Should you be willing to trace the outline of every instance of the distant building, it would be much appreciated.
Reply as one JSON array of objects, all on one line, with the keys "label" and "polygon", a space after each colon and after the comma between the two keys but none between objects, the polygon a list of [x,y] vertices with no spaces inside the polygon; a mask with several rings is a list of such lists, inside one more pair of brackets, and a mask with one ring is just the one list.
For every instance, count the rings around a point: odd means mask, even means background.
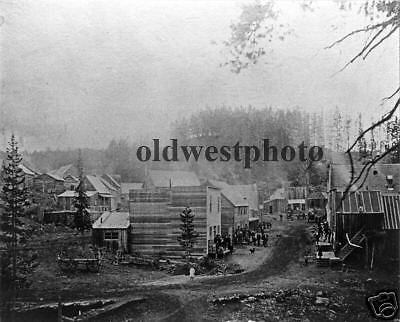
[{"label": "distant building", "polygon": [[76,178],[79,177],[79,169],[73,164],[68,164],[66,165],[60,167],[60,168],[49,171],[49,173],[56,175],[56,176],[64,179],[65,178],[68,176],[71,176]]},{"label": "distant building", "polygon": [[25,176],[25,183],[27,187],[31,187],[33,186],[33,182],[35,177],[40,174],[29,168],[25,165],[24,164],[20,164],[19,167],[23,172]]},{"label": "distant building", "polygon": [[226,234],[231,235],[237,230],[241,228],[249,228],[249,216],[250,212],[249,208],[249,204],[246,198],[240,192],[236,185],[230,185],[225,182],[221,181],[214,180],[210,180],[207,182],[211,185],[221,189],[221,230],[222,234]]},{"label": "distant building", "polygon": [[120,193],[119,191],[100,177],[92,175],[86,175],[84,178],[84,182],[86,191],[96,191],[98,194],[98,204],[92,206],[95,207],[99,207],[99,211],[105,211],[116,210],[118,207],[118,201]]},{"label": "distant building", "polygon": [[121,210],[129,211],[129,191],[132,190],[138,190],[143,189],[144,185],[143,183],[133,182],[121,182]]},{"label": "distant building", "polygon": [[287,198],[286,193],[284,188],[278,188],[264,203],[264,214],[269,215],[277,215],[281,214],[286,213],[287,207]]},{"label": "distant building", "polygon": [[288,187],[287,190],[287,199],[288,207],[293,210],[305,211],[306,209],[307,188],[302,186],[298,186],[300,187]]},{"label": "distant building", "polygon": [[64,186],[66,190],[75,190],[79,184],[79,178],[74,176],[70,174],[69,174],[64,177]]},{"label": "distant building", "polygon": [[63,178],[51,173],[46,173],[36,176],[33,180],[33,187],[35,191],[55,196],[65,191],[64,183],[64,179]]},{"label": "distant building", "polygon": [[[118,209],[117,208],[119,197],[119,191],[118,191],[100,177],[91,175],[86,175],[83,180],[85,188],[86,194],[89,200],[89,209],[91,216],[92,220],[97,219],[103,212],[110,211]],[[74,199],[77,194],[75,190],[67,190],[57,195],[57,203],[60,210],[68,210],[75,211],[74,205]]]},{"label": "distant building", "polygon": [[129,252],[130,225],[129,214],[128,212],[105,212],[92,224],[92,235],[93,243],[101,247],[105,247],[109,249],[116,250],[120,250],[126,253]]}]

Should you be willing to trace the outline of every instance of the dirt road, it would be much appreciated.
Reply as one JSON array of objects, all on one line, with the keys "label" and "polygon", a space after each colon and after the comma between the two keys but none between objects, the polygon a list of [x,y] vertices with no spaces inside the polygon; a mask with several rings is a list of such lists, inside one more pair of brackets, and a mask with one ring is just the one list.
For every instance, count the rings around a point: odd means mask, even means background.
[{"label": "dirt road", "polygon": [[[364,299],[380,289],[397,287],[398,279],[397,273],[391,274],[382,274],[376,271],[352,270],[345,272],[318,268],[314,265],[305,267],[299,259],[310,242],[307,230],[308,225],[302,221],[284,222],[279,232],[281,236],[271,248],[265,261],[253,270],[241,274],[221,276],[200,276],[191,281],[185,276],[165,276],[154,280],[131,283],[126,279],[127,283],[107,288],[102,287],[99,295],[99,288],[82,288],[64,289],[62,294],[64,299],[114,298],[121,297],[139,296],[146,299],[139,304],[125,306],[96,318],[95,321],[247,321],[350,321],[373,321]],[[241,296],[241,301],[232,300],[219,304],[215,304],[215,299],[237,295]],[[319,305],[315,303],[317,297],[323,298],[323,304]],[[56,296],[55,290],[48,293],[49,298]]]}]

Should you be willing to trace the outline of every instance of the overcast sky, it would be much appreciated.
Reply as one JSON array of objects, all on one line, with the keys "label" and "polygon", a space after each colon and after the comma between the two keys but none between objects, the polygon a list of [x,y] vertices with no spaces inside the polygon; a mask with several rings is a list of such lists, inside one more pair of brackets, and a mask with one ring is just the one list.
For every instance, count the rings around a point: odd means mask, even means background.
[{"label": "overcast sky", "polygon": [[373,113],[382,112],[381,99],[394,91],[399,80],[398,38],[394,37],[379,48],[366,60],[354,64],[344,71],[332,77],[357,51],[366,39],[366,34],[347,41],[331,50],[323,48],[350,31],[368,24],[368,20],[354,10],[350,12],[339,11],[337,4],[329,1],[317,1],[315,12],[303,12],[295,1],[282,2],[278,5],[281,12],[281,20],[290,24],[296,33],[282,42],[278,41],[272,43],[273,52],[263,59],[269,64],[260,64],[237,75],[219,66],[226,59],[222,42],[230,37],[230,24],[238,19],[243,1],[103,1],[74,1],[10,0],[1,2],[1,95],[0,124],[2,132],[7,134],[13,129],[24,141],[24,147],[28,149],[83,147],[104,147],[113,138],[158,137],[168,135],[170,121],[209,106],[229,105],[233,106],[252,105],[257,108],[268,106],[283,108],[298,106],[310,111],[339,107],[349,113],[363,112],[366,119],[371,119]]}]

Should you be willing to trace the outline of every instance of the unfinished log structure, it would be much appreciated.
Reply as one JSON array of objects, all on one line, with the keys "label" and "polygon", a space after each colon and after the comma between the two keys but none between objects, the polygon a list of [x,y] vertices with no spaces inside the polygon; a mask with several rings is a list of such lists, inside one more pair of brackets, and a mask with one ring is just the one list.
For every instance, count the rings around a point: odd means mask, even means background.
[{"label": "unfinished log structure", "polygon": [[131,252],[143,255],[161,256],[172,258],[177,258],[184,255],[184,251],[177,239],[181,233],[180,226],[181,225],[180,214],[185,207],[189,206],[195,215],[194,220],[195,230],[200,234],[192,251],[192,256],[201,256],[207,254],[209,247],[213,242],[215,235],[220,233],[221,225],[221,194],[218,188],[207,186],[193,186],[189,187],[155,188],[147,190],[130,190],[130,219],[132,231],[131,244]]}]

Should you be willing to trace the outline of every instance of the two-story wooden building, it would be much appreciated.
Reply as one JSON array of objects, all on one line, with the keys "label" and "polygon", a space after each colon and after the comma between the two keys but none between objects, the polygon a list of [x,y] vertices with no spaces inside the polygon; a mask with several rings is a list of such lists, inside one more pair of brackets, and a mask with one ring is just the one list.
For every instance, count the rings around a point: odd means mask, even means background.
[{"label": "two-story wooden building", "polygon": [[230,185],[222,181],[212,180],[207,181],[210,185],[221,189],[221,230],[222,234],[227,234],[232,236],[235,231],[241,228],[249,228],[249,218],[250,212],[249,207],[249,203],[245,196],[241,194],[240,188],[238,190],[236,185]]},{"label": "two-story wooden building", "polygon": [[[190,207],[194,215],[194,229],[200,234],[192,252],[194,256],[206,255],[213,245],[215,236],[221,233],[221,194],[219,189],[213,186],[201,185],[195,174],[191,173],[188,178],[186,171],[164,171],[158,173],[160,177],[153,172],[152,183],[167,186],[165,187],[136,190],[130,190],[130,200],[131,244],[131,251],[146,255],[162,255],[168,257],[180,257],[184,254],[184,250],[177,240],[182,232],[180,228],[182,223],[179,216],[186,207]],[[186,184],[183,186],[172,185],[177,183]],[[189,183],[194,183],[194,186],[188,186]]]}]

